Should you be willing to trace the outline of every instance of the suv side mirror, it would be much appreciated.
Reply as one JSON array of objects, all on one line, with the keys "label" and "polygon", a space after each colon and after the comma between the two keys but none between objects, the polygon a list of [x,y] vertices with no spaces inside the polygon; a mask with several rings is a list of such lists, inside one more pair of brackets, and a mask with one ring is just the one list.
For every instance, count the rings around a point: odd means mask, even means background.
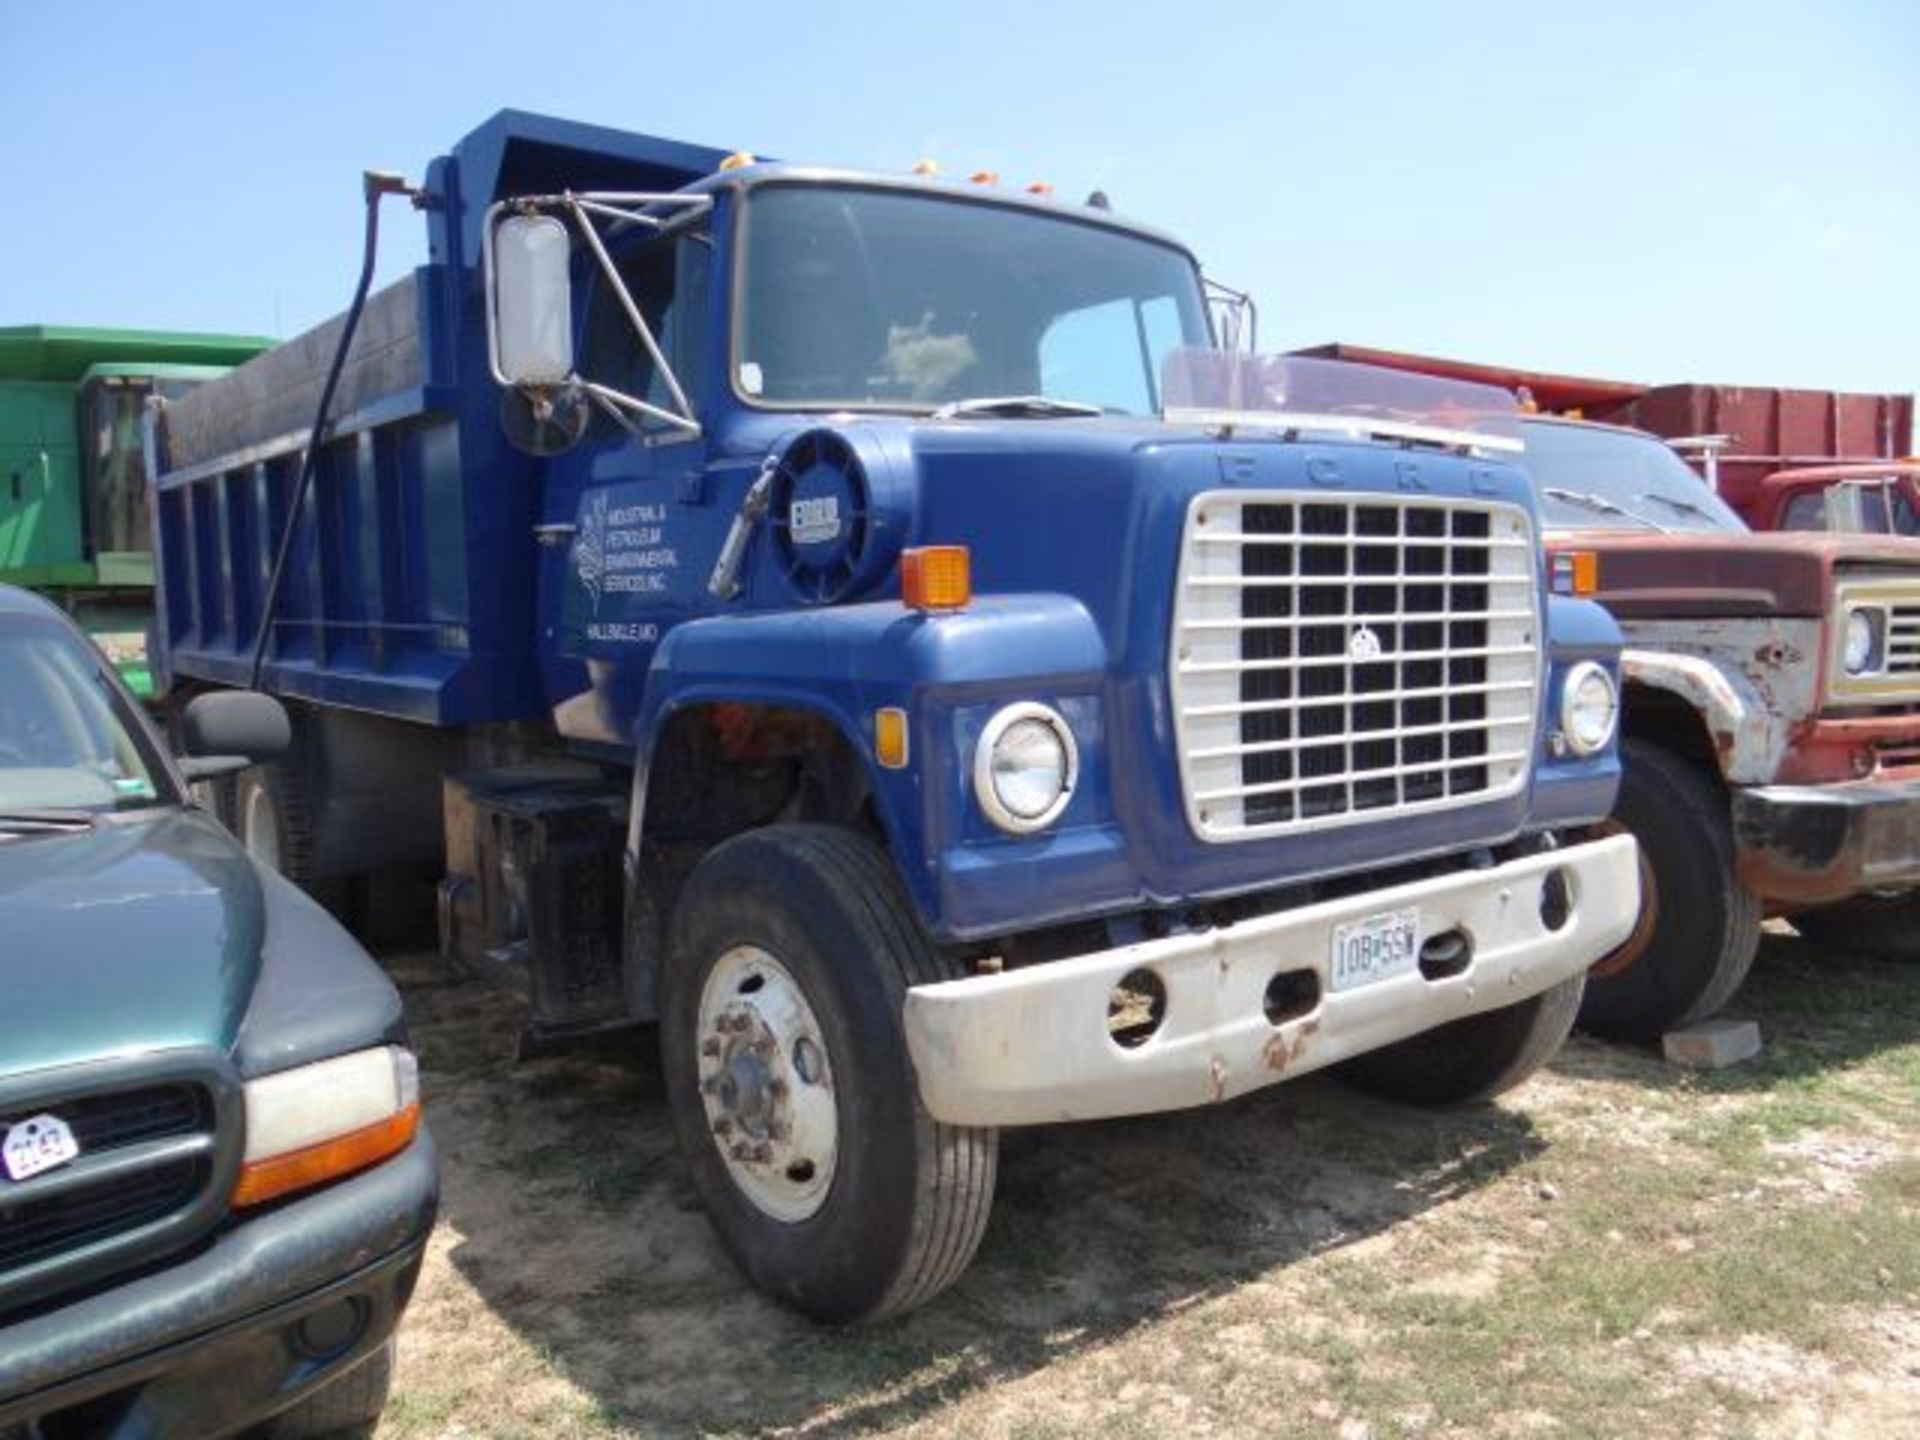
[{"label": "suv side mirror", "polygon": [[198,696],[188,704],[181,716],[182,771],[190,782],[235,772],[281,755],[291,744],[291,726],[286,711],[276,699],[253,691],[217,691]]},{"label": "suv side mirror", "polygon": [[566,385],[573,371],[571,244],[566,224],[551,215],[510,214],[501,219],[489,234],[487,281],[496,380],[508,387]]}]

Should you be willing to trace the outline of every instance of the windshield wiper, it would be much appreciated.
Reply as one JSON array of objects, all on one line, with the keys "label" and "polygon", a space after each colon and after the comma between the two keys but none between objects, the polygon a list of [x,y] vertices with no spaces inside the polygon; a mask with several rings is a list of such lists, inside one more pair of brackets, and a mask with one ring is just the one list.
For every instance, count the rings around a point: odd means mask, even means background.
[{"label": "windshield wiper", "polygon": [[1598,494],[1548,486],[1544,486],[1539,490],[1542,495],[1600,513],[1621,515],[1665,535],[1672,533],[1669,528],[1648,517],[1628,509]]},{"label": "windshield wiper", "polygon": [[92,811],[74,808],[41,808],[12,811],[0,811],[0,835],[14,834],[18,835],[74,832],[93,828],[99,821]]},{"label": "windshield wiper", "polygon": [[1717,521],[1717,517],[1705,508],[1688,500],[1655,492],[1639,492],[1636,498],[1654,500],[1681,512],[1691,514],[1712,521]]},{"label": "windshield wiper", "polygon": [[1100,416],[1103,412],[1100,407],[1038,395],[1015,395],[998,397],[976,397],[949,402],[933,410],[931,419],[941,420],[979,416],[1013,418],[1056,418]]}]

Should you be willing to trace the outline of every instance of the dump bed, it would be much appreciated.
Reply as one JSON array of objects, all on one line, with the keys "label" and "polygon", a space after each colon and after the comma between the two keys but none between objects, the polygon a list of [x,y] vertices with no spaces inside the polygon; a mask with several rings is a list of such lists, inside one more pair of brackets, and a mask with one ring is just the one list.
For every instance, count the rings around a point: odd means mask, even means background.
[{"label": "dump bed", "polygon": [[[276,607],[261,684],[269,691],[441,725],[528,717],[541,708],[535,674],[535,525],[541,463],[505,445],[486,359],[479,239],[486,210],[499,197],[564,189],[675,190],[713,172],[724,156],[713,149],[509,111],[496,116],[431,165],[424,190],[430,261],[368,300],[349,352]],[[247,684],[268,578],[343,317],[335,317],[157,413],[153,426],[160,663],[171,677]]]}]

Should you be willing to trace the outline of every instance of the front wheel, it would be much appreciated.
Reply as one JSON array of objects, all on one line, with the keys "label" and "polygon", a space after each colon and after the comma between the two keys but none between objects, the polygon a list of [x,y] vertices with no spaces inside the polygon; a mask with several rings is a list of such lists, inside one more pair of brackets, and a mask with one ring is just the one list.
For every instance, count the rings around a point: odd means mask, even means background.
[{"label": "front wheel", "polygon": [[1904,894],[1889,896],[1861,896],[1818,910],[1791,915],[1793,927],[1807,940],[1836,950],[1886,960],[1909,961],[1920,960],[1920,895]]},{"label": "front wheel", "polygon": [[1619,948],[1593,965],[1579,1021],[1582,1028],[1603,1037],[1655,1042],[1668,1030],[1717,1014],[1743,983],[1757,952],[1762,917],[1760,900],[1736,878],[1734,843],[1725,795],[1703,770],[1672,752],[1642,741],[1628,740],[1622,744],[1623,775],[1613,820],[1636,837],[1641,855],[1642,908],[1635,930]]},{"label": "front wheel", "polygon": [[1339,1073],[1363,1090],[1398,1102],[1429,1106],[1463,1105],[1487,1100],[1522,1083],[1551,1059],[1568,1036],[1579,1008],[1586,978],[1583,972],[1523,1002],[1453,1021],[1345,1062]]},{"label": "front wheel", "polygon": [[695,868],[676,904],[664,983],[661,1042],[667,1092],[679,1140],[720,1241],[757,1287],[818,1320],[843,1324],[875,1321],[916,1307],[952,1283],[969,1263],[987,1223],[996,1169],[997,1132],[936,1123],[923,1108],[901,1021],[906,988],[952,976],[922,932],[885,857],[866,839],[831,826],[782,825],[743,834],[718,847]]}]

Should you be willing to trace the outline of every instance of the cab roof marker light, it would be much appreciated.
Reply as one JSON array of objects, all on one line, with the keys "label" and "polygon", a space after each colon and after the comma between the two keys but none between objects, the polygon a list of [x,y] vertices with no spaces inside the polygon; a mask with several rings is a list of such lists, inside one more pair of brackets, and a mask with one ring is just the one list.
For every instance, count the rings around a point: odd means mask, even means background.
[{"label": "cab roof marker light", "polygon": [[758,162],[757,158],[752,152],[742,151],[736,151],[725,157],[720,163],[718,168],[720,172],[728,172],[748,167]]},{"label": "cab roof marker light", "polygon": [[1000,182],[998,172],[992,170],[982,169],[971,173],[969,179],[971,183],[983,185],[996,185]]},{"label": "cab roof marker light", "polygon": [[910,173],[917,176],[934,177],[940,175],[940,165],[930,157],[920,159],[910,169]]},{"label": "cab roof marker light", "polygon": [[1043,180],[1036,180],[1031,182],[1024,187],[1024,193],[1039,197],[1051,197],[1054,193],[1054,188],[1052,184]]}]

